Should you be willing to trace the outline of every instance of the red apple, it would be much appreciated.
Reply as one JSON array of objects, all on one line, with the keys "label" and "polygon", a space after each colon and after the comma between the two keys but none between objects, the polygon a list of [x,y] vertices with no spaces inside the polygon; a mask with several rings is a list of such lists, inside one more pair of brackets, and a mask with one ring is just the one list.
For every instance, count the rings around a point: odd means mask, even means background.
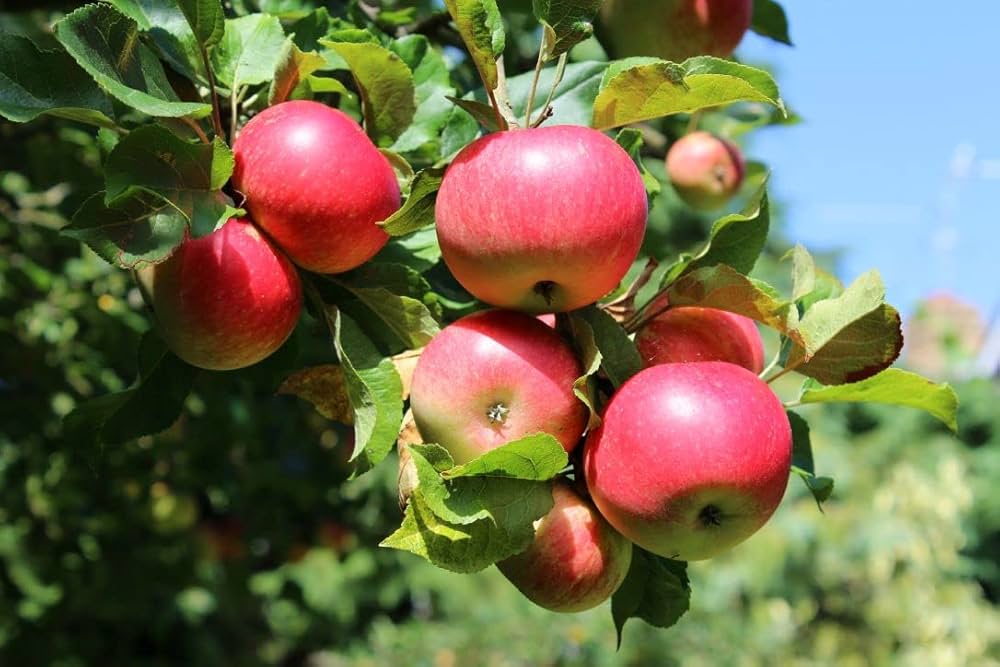
[{"label": "red apple", "polygon": [[389,239],[376,223],[389,217],[400,205],[400,192],[393,169],[355,121],[340,111],[312,101],[290,101],[268,108],[250,120],[241,131],[233,146],[236,162],[232,183],[246,198],[244,205],[256,222],[300,267],[320,273],[338,273],[357,267],[375,255]]},{"label": "red apple", "polygon": [[730,141],[717,137],[707,132],[699,131],[684,136],[671,146],[666,157],[667,174],[675,190],[682,199],[693,208],[701,210],[712,210],[721,207],[740,189],[745,173],[745,163],[739,147]]},{"label": "red apple", "polygon": [[[677,363],[707,361],[725,361],[742,366],[755,374],[760,374],[764,367],[764,350],[761,336],[756,324],[753,320],[744,316],[716,309],[689,306],[671,308],[658,315],[643,326],[636,335],[635,343],[646,366],[667,363]],[[651,313],[666,306],[666,299],[661,299],[650,305]]]},{"label": "red apple", "polygon": [[447,171],[436,201],[437,233],[444,260],[458,281],[472,294],[490,304],[534,313],[568,311],[592,303],[616,287],[631,265],[643,240],[647,215],[647,199],[640,173],[629,155],[612,140],[598,131],[580,126],[555,126],[493,133],[478,140],[461,151]]},{"label": "red apple", "polygon": [[605,33],[616,57],[633,56],[654,56],[676,62],[698,55],[730,57],[751,24],[753,0],[604,0],[601,15]]},{"label": "red apple", "polygon": [[554,506],[548,514],[535,523],[535,539],[526,551],[497,563],[498,569],[531,601],[544,608],[559,612],[580,612],[601,604],[615,592],[625,578],[631,564],[632,544],[612,528],[591,503],[583,499],[564,482],[555,482],[552,491]]},{"label": "red apple", "polygon": [[644,549],[668,558],[698,560],[712,557],[745,540],[765,524],[783,498],[790,470],[792,443],[790,425],[780,400],[756,375],[739,366],[723,361],[657,365],[637,373],[614,394],[604,413],[602,425],[589,435],[584,454],[586,479],[595,504],[608,521],[626,537]]},{"label": "red apple", "polygon": [[436,443],[448,449],[457,463],[467,462],[489,450],[516,439],[540,432],[552,434],[568,452],[576,446],[588,420],[585,407],[574,395],[572,385],[584,371],[569,345],[552,329],[533,317],[517,312],[496,310],[469,315],[448,326],[426,346],[417,365],[411,386],[410,401],[416,425],[425,442]]},{"label": "red apple", "polygon": [[302,298],[300,282],[293,264],[277,250],[246,220],[232,219],[207,236],[186,240],[166,261],[141,270],[139,276],[150,297],[159,329],[166,343],[175,354],[192,365],[211,370],[229,370],[248,366],[263,360],[280,347],[295,328],[301,309]]}]

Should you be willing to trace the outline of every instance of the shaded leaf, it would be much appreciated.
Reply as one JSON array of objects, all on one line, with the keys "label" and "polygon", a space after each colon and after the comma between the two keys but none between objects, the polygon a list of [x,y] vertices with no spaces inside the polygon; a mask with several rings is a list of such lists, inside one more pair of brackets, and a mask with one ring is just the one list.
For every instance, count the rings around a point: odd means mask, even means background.
[{"label": "shaded leaf", "polygon": [[612,597],[611,610],[617,633],[617,640],[620,648],[624,624],[631,618],[638,618],[656,627],[665,628],[672,626],[687,612],[690,602],[690,585],[686,571],[687,563],[660,557],[633,545],[631,566],[621,585]]},{"label": "shaded leaf", "polygon": [[343,369],[339,365],[328,364],[302,368],[286,378],[277,389],[278,394],[294,395],[312,404],[321,415],[330,420],[349,425],[353,424],[353,411],[347,391],[347,385]]},{"label": "shaded leaf", "polygon": [[643,140],[641,132],[634,128],[624,128],[618,132],[615,138],[616,142],[631,156],[641,174],[648,198],[652,200],[661,192],[661,182],[644,166],[641,155],[641,149],[643,145]]},{"label": "shaded leaf", "polygon": [[784,44],[791,46],[792,42],[789,36],[789,30],[788,21],[783,7],[773,0],[753,0],[753,11],[750,29],[758,34]]},{"label": "shaded leaf", "polygon": [[127,105],[151,116],[172,117],[186,116],[203,117],[212,112],[209,104],[180,102],[168,81],[164,69],[154,53],[140,41],[137,23],[106,4],[90,4],[76,10],[55,24],[56,36],[74,59],[85,70],[109,93]]},{"label": "shaded leaf", "polygon": [[[594,306],[589,307],[569,313],[575,337],[586,337],[591,336],[601,356],[601,367],[615,387],[619,387],[633,375],[642,369],[642,360],[634,344],[620,324],[613,319],[608,313]],[[589,327],[589,332],[583,327]]]},{"label": "shaded leaf", "polygon": [[378,223],[386,233],[392,236],[402,236],[434,224],[435,220],[434,216],[436,197],[443,180],[445,170],[441,168],[428,168],[416,174],[410,186],[410,192],[402,207],[383,222]]},{"label": "shaded leaf", "polygon": [[[310,81],[309,75],[325,66],[325,61],[319,54],[303,51],[291,41],[286,41],[277,65],[270,85],[267,104],[271,106],[286,101],[299,84],[304,81]],[[337,80],[338,87],[343,88],[342,84]],[[337,90],[325,92],[341,92]],[[327,81],[336,81],[331,78]]]}]

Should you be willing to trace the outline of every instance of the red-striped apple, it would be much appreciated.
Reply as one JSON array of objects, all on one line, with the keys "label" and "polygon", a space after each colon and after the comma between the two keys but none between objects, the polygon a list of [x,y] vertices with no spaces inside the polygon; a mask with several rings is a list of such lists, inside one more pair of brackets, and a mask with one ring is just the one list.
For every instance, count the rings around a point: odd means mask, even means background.
[{"label": "red-striped apple", "polygon": [[534,540],[526,551],[497,563],[498,569],[529,599],[540,606],[556,612],[580,612],[601,604],[615,592],[625,578],[631,562],[632,544],[612,528],[591,503],[583,499],[564,481],[556,481],[552,490],[554,505],[548,514],[536,522]]},{"label": "red-striped apple", "polygon": [[586,408],[573,393],[573,382],[584,373],[571,348],[556,331],[529,315],[511,311],[494,310],[469,315],[446,327],[424,349],[413,376],[410,398],[414,419],[425,442],[440,444],[447,449],[457,463],[463,463],[507,442],[539,432],[551,433],[569,452],[577,445],[587,422]]},{"label": "red-striped apple", "polygon": [[731,199],[741,186],[745,173],[745,163],[740,149],[736,144],[703,131],[697,131],[680,138],[669,149],[666,158],[667,174],[675,191],[691,207],[700,210],[711,210],[719,208]]},{"label": "red-striped apple", "polygon": [[783,498],[790,470],[792,446],[790,424],[781,403],[765,382],[743,367],[724,362],[697,362],[657,365],[639,372],[624,384],[611,399],[603,415],[602,425],[588,436],[584,454],[586,481],[594,502],[610,524],[638,546],[664,557],[686,560],[708,559],[745,540],[765,524]]},{"label": "red-striped apple", "polygon": [[173,352],[192,365],[211,370],[229,370],[248,366],[263,360],[280,347],[295,328],[301,309],[302,297],[299,277],[292,263],[276,249],[245,219],[232,219],[207,236],[185,240],[166,261],[140,270],[139,278],[150,297],[160,333]]},{"label": "red-striped apple", "polygon": [[355,121],[339,110],[311,101],[291,101],[269,107],[253,118],[242,128],[233,146],[236,163],[232,181],[235,188],[247,198],[243,205],[254,219],[296,264],[308,270],[323,273],[338,273],[357,267],[375,255],[389,238],[376,224],[389,216],[400,207],[400,193],[394,170]]},{"label": "red-striped apple", "polygon": [[479,139],[460,152],[446,172],[436,203],[437,234],[445,262],[456,278],[471,294],[492,305],[535,313],[568,311],[593,303],[617,286],[635,259],[644,236],[647,214],[647,199],[641,176],[630,156],[609,137],[593,129],[577,126],[555,126],[493,133]]}]

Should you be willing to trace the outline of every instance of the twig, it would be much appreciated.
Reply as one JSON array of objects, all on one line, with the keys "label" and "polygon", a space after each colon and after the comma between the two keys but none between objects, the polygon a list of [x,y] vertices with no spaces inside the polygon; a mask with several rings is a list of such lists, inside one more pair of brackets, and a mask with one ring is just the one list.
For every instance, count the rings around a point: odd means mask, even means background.
[{"label": "twig", "polygon": [[196,121],[184,115],[181,120],[191,127],[203,143],[207,144],[211,143],[207,136]]}]

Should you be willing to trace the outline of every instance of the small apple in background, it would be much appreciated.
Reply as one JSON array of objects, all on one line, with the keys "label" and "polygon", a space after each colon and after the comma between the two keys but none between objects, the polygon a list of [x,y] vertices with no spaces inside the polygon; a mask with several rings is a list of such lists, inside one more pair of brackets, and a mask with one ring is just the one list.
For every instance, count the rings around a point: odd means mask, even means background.
[{"label": "small apple in background", "polygon": [[629,155],[610,138],[595,130],[579,126],[556,126],[498,132],[483,137],[461,151],[446,172],[436,203],[437,234],[445,263],[463,287],[476,297],[492,305],[534,313],[568,311],[591,304],[618,286],[638,253],[645,230],[648,207],[642,177]]},{"label": "small apple in background", "polygon": [[232,370],[257,363],[276,351],[294,330],[301,311],[302,297],[300,281],[293,264],[277,250],[246,220],[232,218],[208,236],[185,240],[167,260],[139,271],[139,279],[150,298],[159,330],[169,348],[180,358],[192,365],[210,370]]},{"label": "small apple in background", "polygon": [[556,612],[580,612],[601,604],[615,592],[627,574],[632,558],[632,544],[612,528],[591,503],[583,499],[564,482],[556,481],[552,490],[554,505],[548,514],[535,523],[535,539],[526,551],[497,563],[498,569],[530,600],[540,606]]},{"label": "small apple in background", "polygon": [[736,144],[703,131],[697,131],[684,136],[671,145],[666,155],[666,168],[668,177],[677,194],[691,207],[700,210],[713,210],[722,206],[732,198],[741,186],[745,173],[745,163],[740,149]]},{"label": "small apple in background", "polygon": [[374,256],[387,242],[388,236],[375,224],[387,218],[400,207],[400,191],[393,168],[355,121],[339,110],[311,101],[291,101],[269,107],[253,118],[243,127],[233,145],[236,164],[232,180],[234,187],[246,197],[245,203],[238,202],[296,264],[308,270],[321,273],[338,273],[357,267]]},{"label": "small apple in background", "polygon": [[613,395],[604,413],[602,425],[588,436],[584,453],[585,476],[593,501],[612,526],[637,545],[660,556],[685,560],[709,559],[746,539],[764,525],[782,500],[790,471],[792,444],[790,425],[781,402],[764,382],[743,367],[719,361],[657,365],[637,373]]},{"label": "small apple in background", "polygon": [[541,432],[552,434],[568,452],[576,446],[587,422],[586,408],[575,395],[572,386],[583,370],[573,351],[557,332],[531,316],[517,312],[494,310],[469,315],[446,327],[424,349],[414,373],[410,395],[411,407],[417,427],[425,442],[439,444],[450,452],[456,463],[467,462],[489,450],[522,437]]},{"label": "small apple in background", "polygon": [[617,58],[628,56],[654,56],[679,63],[688,58],[700,55],[710,55],[726,58],[731,55],[751,25],[753,0],[605,0],[600,16],[609,47]]},{"label": "small apple in background", "polygon": [[[758,375],[764,368],[764,349],[760,331],[753,320],[744,316],[717,309],[688,306],[671,308],[661,313],[644,325],[636,334],[635,343],[646,367],[659,364],[707,361],[724,361],[739,365]],[[648,306],[650,312],[657,312],[667,305],[666,298],[660,298]]]}]

